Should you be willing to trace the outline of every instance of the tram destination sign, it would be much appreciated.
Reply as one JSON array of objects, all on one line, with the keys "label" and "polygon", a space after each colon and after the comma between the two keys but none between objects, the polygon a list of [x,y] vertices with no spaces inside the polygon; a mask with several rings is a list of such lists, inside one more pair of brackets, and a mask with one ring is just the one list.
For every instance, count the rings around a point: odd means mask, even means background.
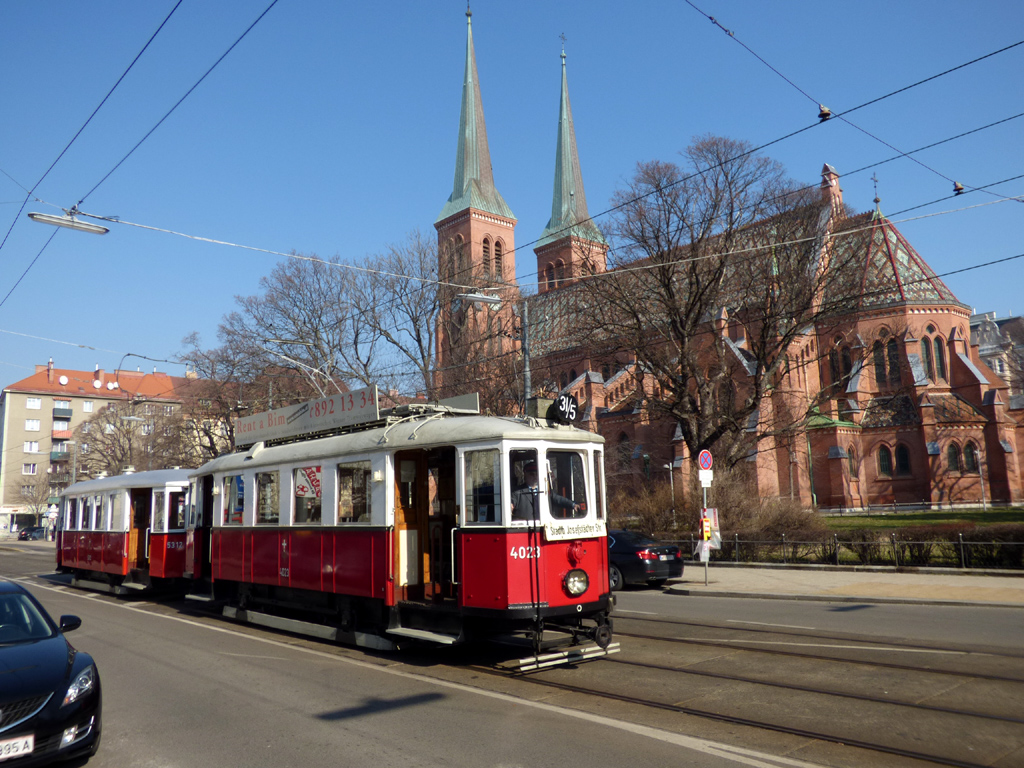
[{"label": "tram destination sign", "polygon": [[328,396],[297,405],[234,419],[235,447],[250,445],[262,441],[278,440],[304,434],[321,432],[379,420],[379,402],[377,386],[372,386],[364,389]]}]

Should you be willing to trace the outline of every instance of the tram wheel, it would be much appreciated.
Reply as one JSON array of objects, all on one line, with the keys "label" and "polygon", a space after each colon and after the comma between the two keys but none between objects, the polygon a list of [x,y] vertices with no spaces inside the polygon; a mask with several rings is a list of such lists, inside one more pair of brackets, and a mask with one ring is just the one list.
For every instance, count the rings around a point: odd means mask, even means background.
[{"label": "tram wheel", "polygon": [[594,632],[594,641],[600,648],[605,649],[610,645],[612,638],[612,629],[610,625],[606,624],[602,624],[597,626]]}]

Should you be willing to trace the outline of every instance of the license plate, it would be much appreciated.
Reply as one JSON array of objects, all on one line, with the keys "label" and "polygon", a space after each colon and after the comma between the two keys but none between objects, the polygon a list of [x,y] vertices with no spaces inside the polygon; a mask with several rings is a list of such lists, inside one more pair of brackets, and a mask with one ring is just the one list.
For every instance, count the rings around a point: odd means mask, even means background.
[{"label": "license plate", "polygon": [[670,560],[670,556],[668,555],[663,555],[665,554],[659,556],[661,561],[666,561]]},{"label": "license plate", "polygon": [[34,749],[34,735],[31,734],[11,739],[0,740],[0,761],[2,761],[32,753]]}]

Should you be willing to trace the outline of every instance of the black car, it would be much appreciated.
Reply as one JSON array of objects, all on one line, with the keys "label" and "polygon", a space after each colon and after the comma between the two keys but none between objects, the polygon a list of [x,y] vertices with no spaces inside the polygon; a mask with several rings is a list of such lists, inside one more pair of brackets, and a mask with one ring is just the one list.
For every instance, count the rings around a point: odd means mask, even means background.
[{"label": "black car", "polygon": [[37,600],[19,584],[0,578],[0,764],[14,768],[27,768],[63,759],[94,755],[100,744],[101,708],[100,678],[92,657],[73,648],[63,635],[82,625],[77,616],[63,615],[57,625]]},{"label": "black car", "polygon": [[18,540],[42,540],[45,536],[45,528],[30,526],[18,531]]},{"label": "black car", "polygon": [[677,546],[656,541],[636,532],[621,530],[612,530],[608,532],[609,553],[609,579],[610,587],[613,591],[621,589],[624,584],[645,584],[657,587],[662,586],[668,579],[681,577],[683,570],[682,554]]}]

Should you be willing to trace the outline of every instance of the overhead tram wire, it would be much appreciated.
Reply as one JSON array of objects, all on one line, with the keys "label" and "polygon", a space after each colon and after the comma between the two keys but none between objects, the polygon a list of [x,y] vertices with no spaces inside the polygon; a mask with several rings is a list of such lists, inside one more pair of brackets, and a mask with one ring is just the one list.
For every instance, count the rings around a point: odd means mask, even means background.
[{"label": "overhead tram wire", "polygon": [[33,193],[63,157],[102,107],[121,83],[166,24],[184,0],[179,0],[177,2],[132,61],[71,139],[31,189],[26,190],[26,196],[3,240],[0,244],[0,250],[2,250],[26,205],[32,197]]},{"label": "overhead tram wire", "polygon": [[[906,86],[842,112],[830,113],[830,117],[840,119],[850,126],[891,149],[927,170],[951,183],[955,183],[955,180],[915,158],[910,157],[908,153],[904,153],[896,147],[849,120],[846,115],[864,107],[871,105],[920,85],[1024,44],[1022,40]],[[733,31],[727,28],[716,19],[702,10],[690,0],[684,0],[689,6],[705,17],[772,71],[814,104],[821,105],[822,101],[813,97],[738,38]],[[822,121],[830,119],[826,117]]]}]

